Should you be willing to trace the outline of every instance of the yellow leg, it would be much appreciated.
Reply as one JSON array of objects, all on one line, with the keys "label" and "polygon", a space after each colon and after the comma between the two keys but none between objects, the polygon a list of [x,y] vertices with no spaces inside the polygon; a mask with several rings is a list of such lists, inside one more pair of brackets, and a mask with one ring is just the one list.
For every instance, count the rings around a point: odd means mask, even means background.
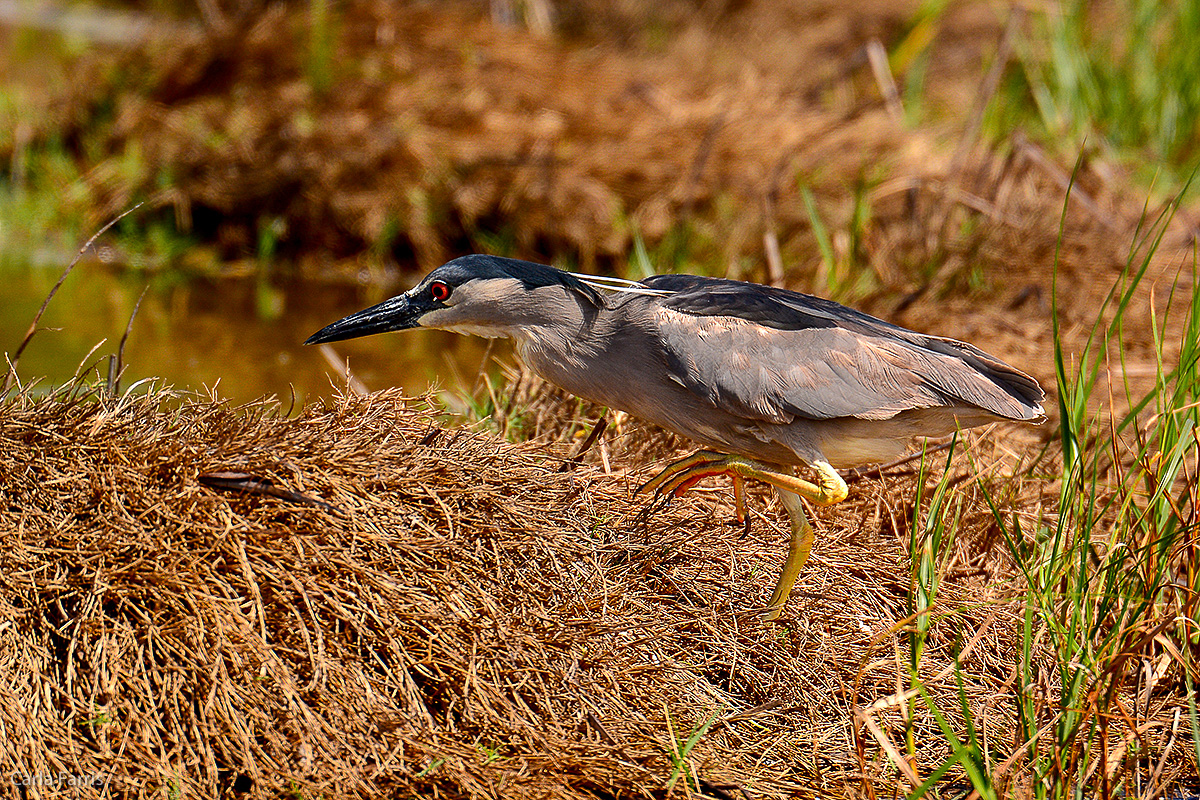
[{"label": "yellow leg", "polygon": [[700,451],[667,467],[637,491],[653,490],[657,493],[669,493],[679,496],[704,477],[729,473],[734,480],[735,498],[740,520],[744,515],[744,478],[751,478],[763,481],[775,487],[789,516],[791,535],[788,556],[762,618],[769,621],[779,617],[792,589],[810,554],[814,539],[814,532],[804,513],[800,497],[821,505],[831,505],[842,501],[848,495],[848,487],[832,466],[825,462],[816,462],[811,465],[818,475],[814,483],[745,458],[706,451]]},{"label": "yellow leg", "polygon": [[779,617],[797,579],[810,554],[814,539],[814,531],[805,514],[798,495],[792,492],[776,488],[780,498],[788,513],[791,529],[791,535],[788,554],[772,595],[762,616],[764,621],[773,621]]}]

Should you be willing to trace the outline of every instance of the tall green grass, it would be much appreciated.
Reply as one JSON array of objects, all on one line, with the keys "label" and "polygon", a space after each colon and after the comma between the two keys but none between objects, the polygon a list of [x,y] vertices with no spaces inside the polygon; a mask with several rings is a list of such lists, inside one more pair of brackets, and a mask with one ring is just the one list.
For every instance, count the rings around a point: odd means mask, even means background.
[{"label": "tall green grass", "polygon": [[307,76],[310,84],[316,94],[322,95],[328,92],[333,84],[333,61],[335,45],[334,23],[329,0],[309,0],[309,26],[308,57],[306,67]]},{"label": "tall green grass", "polygon": [[991,112],[993,129],[1005,136],[1017,126],[1041,130],[1048,140],[1076,149],[1096,142],[1134,166],[1148,167],[1146,178],[1165,168],[1180,184],[1200,157],[1200,58],[1196,57],[1195,43],[1200,40],[1200,2],[1163,3],[1158,0],[1116,0],[1100,3],[1071,0],[1036,6],[1031,12],[1026,36],[1016,47],[1018,69],[1012,71]]},{"label": "tall green grass", "polygon": [[[1197,545],[1196,475],[1200,467],[1200,286],[1195,265],[1164,290],[1166,313],[1150,312],[1156,366],[1153,388],[1138,395],[1126,379],[1124,343],[1134,297],[1148,290],[1146,275],[1178,201],[1136,232],[1125,271],[1106,299],[1081,352],[1068,354],[1058,327],[1055,297],[1055,349],[1061,461],[1043,477],[1057,488],[1057,506],[1031,522],[1008,512],[982,487],[1017,569],[1019,659],[1007,701],[1017,732],[985,741],[975,721],[978,710],[969,700],[959,671],[959,698],[952,710],[939,706],[917,675],[939,583],[938,551],[957,526],[957,510],[944,500],[948,476],[939,483],[923,522],[919,505],[913,519],[909,641],[911,697],[921,697],[923,706],[909,705],[909,718],[924,709],[936,724],[951,755],[934,764],[917,764],[921,747],[909,740],[909,762],[925,769],[910,797],[932,796],[947,773],[969,781],[979,796],[1053,798],[1145,796],[1159,789],[1163,764],[1149,732],[1158,730],[1137,690],[1142,665],[1167,658],[1183,676],[1169,702],[1190,715],[1193,742],[1198,738],[1191,663],[1200,625],[1195,602],[1200,585],[1200,560]],[[966,721],[956,729],[946,721],[950,712]]]},{"label": "tall green grass", "polygon": [[[1106,796],[1118,788],[1107,785],[1109,725],[1119,714],[1115,704],[1143,657],[1153,651],[1153,637],[1172,628],[1180,607],[1172,574],[1191,554],[1179,549],[1196,520],[1188,483],[1179,480],[1196,451],[1197,354],[1200,350],[1200,290],[1192,280],[1178,367],[1168,367],[1163,334],[1168,320],[1153,320],[1157,369],[1155,388],[1143,397],[1129,396],[1131,410],[1110,422],[1102,410],[1101,378],[1114,368],[1119,376],[1126,361],[1120,344],[1130,303],[1144,278],[1170,217],[1169,210],[1138,234],[1123,281],[1111,293],[1082,353],[1073,362],[1063,350],[1056,321],[1056,364],[1062,455],[1057,516],[1039,521],[1033,537],[1026,537],[1018,518],[1002,530],[1021,569],[1026,592],[1020,682],[1021,687],[1042,685],[1048,679],[1059,687],[1056,701],[1033,691],[1018,693],[1017,709],[1022,738],[1029,744],[1025,760],[1038,797],[1068,797],[1091,775],[1099,775]],[[1049,657],[1049,664],[1034,657],[1040,653]]]}]

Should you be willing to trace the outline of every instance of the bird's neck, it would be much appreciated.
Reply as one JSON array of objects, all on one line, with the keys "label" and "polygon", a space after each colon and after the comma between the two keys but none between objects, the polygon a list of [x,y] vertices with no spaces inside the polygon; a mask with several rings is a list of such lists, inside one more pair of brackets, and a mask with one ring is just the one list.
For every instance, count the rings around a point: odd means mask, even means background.
[{"label": "bird's neck", "polygon": [[513,337],[518,354],[525,365],[542,377],[560,387],[585,398],[593,399],[598,396],[598,384],[603,378],[593,374],[592,365],[596,363],[596,354],[600,348],[600,343],[592,325],[581,319],[566,327],[561,320],[552,325],[524,325]]}]

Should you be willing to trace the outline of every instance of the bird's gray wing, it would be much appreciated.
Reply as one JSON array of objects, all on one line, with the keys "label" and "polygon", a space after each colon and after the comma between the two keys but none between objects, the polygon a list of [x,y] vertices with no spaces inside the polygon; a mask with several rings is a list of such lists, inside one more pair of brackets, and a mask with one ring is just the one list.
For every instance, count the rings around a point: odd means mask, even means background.
[{"label": "bird's gray wing", "polygon": [[870,337],[837,326],[781,329],[726,315],[696,315],[659,304],[654,313],[669,375],[678,383],[722,409],[745,418],[787,425],[797,417],[816,419],[847,417],[884,420],[906,410],[944,405],[952,403],[936,386],[921,378],[928,365],[914,363],[912,352],[899,342]]},{"label": "bird's gray wing", "polygon": [[701,276],[663,275],[645,279],[644,286],[668,293],[655,303],[656,320],[672,378],[722,408],[755,419],[783,422],[797,416],[819,419],[847,416],[884,420],[905,410],[944,406],[972,405],[995,416],[1027,420],[1041,418],[1043,391],[1034,379],[967,343],[913,332],[828,300],[777,288]]}]

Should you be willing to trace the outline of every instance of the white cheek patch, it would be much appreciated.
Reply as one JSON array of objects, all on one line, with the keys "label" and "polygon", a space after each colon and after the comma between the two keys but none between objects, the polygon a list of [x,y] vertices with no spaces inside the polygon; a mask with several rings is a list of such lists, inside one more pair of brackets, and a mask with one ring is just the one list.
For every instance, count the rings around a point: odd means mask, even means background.
[{"label": "white cheek patch", "polygon": [[429,311],[420,318],[420,327],[439,329],[462,334],[480,336],[486,338],[502,338],[513,335],[511,329],[493,324],[483,320],[473,320],[468,318],[456,311],[454,306]]},{"label": "white cheek patch", "polygon": [[479,336],[486,338],[503,338],[511,335],[511,330],[497,328],[476,324],[464,323],[464,324],[444,326],[440,329],[462,334]]}]

